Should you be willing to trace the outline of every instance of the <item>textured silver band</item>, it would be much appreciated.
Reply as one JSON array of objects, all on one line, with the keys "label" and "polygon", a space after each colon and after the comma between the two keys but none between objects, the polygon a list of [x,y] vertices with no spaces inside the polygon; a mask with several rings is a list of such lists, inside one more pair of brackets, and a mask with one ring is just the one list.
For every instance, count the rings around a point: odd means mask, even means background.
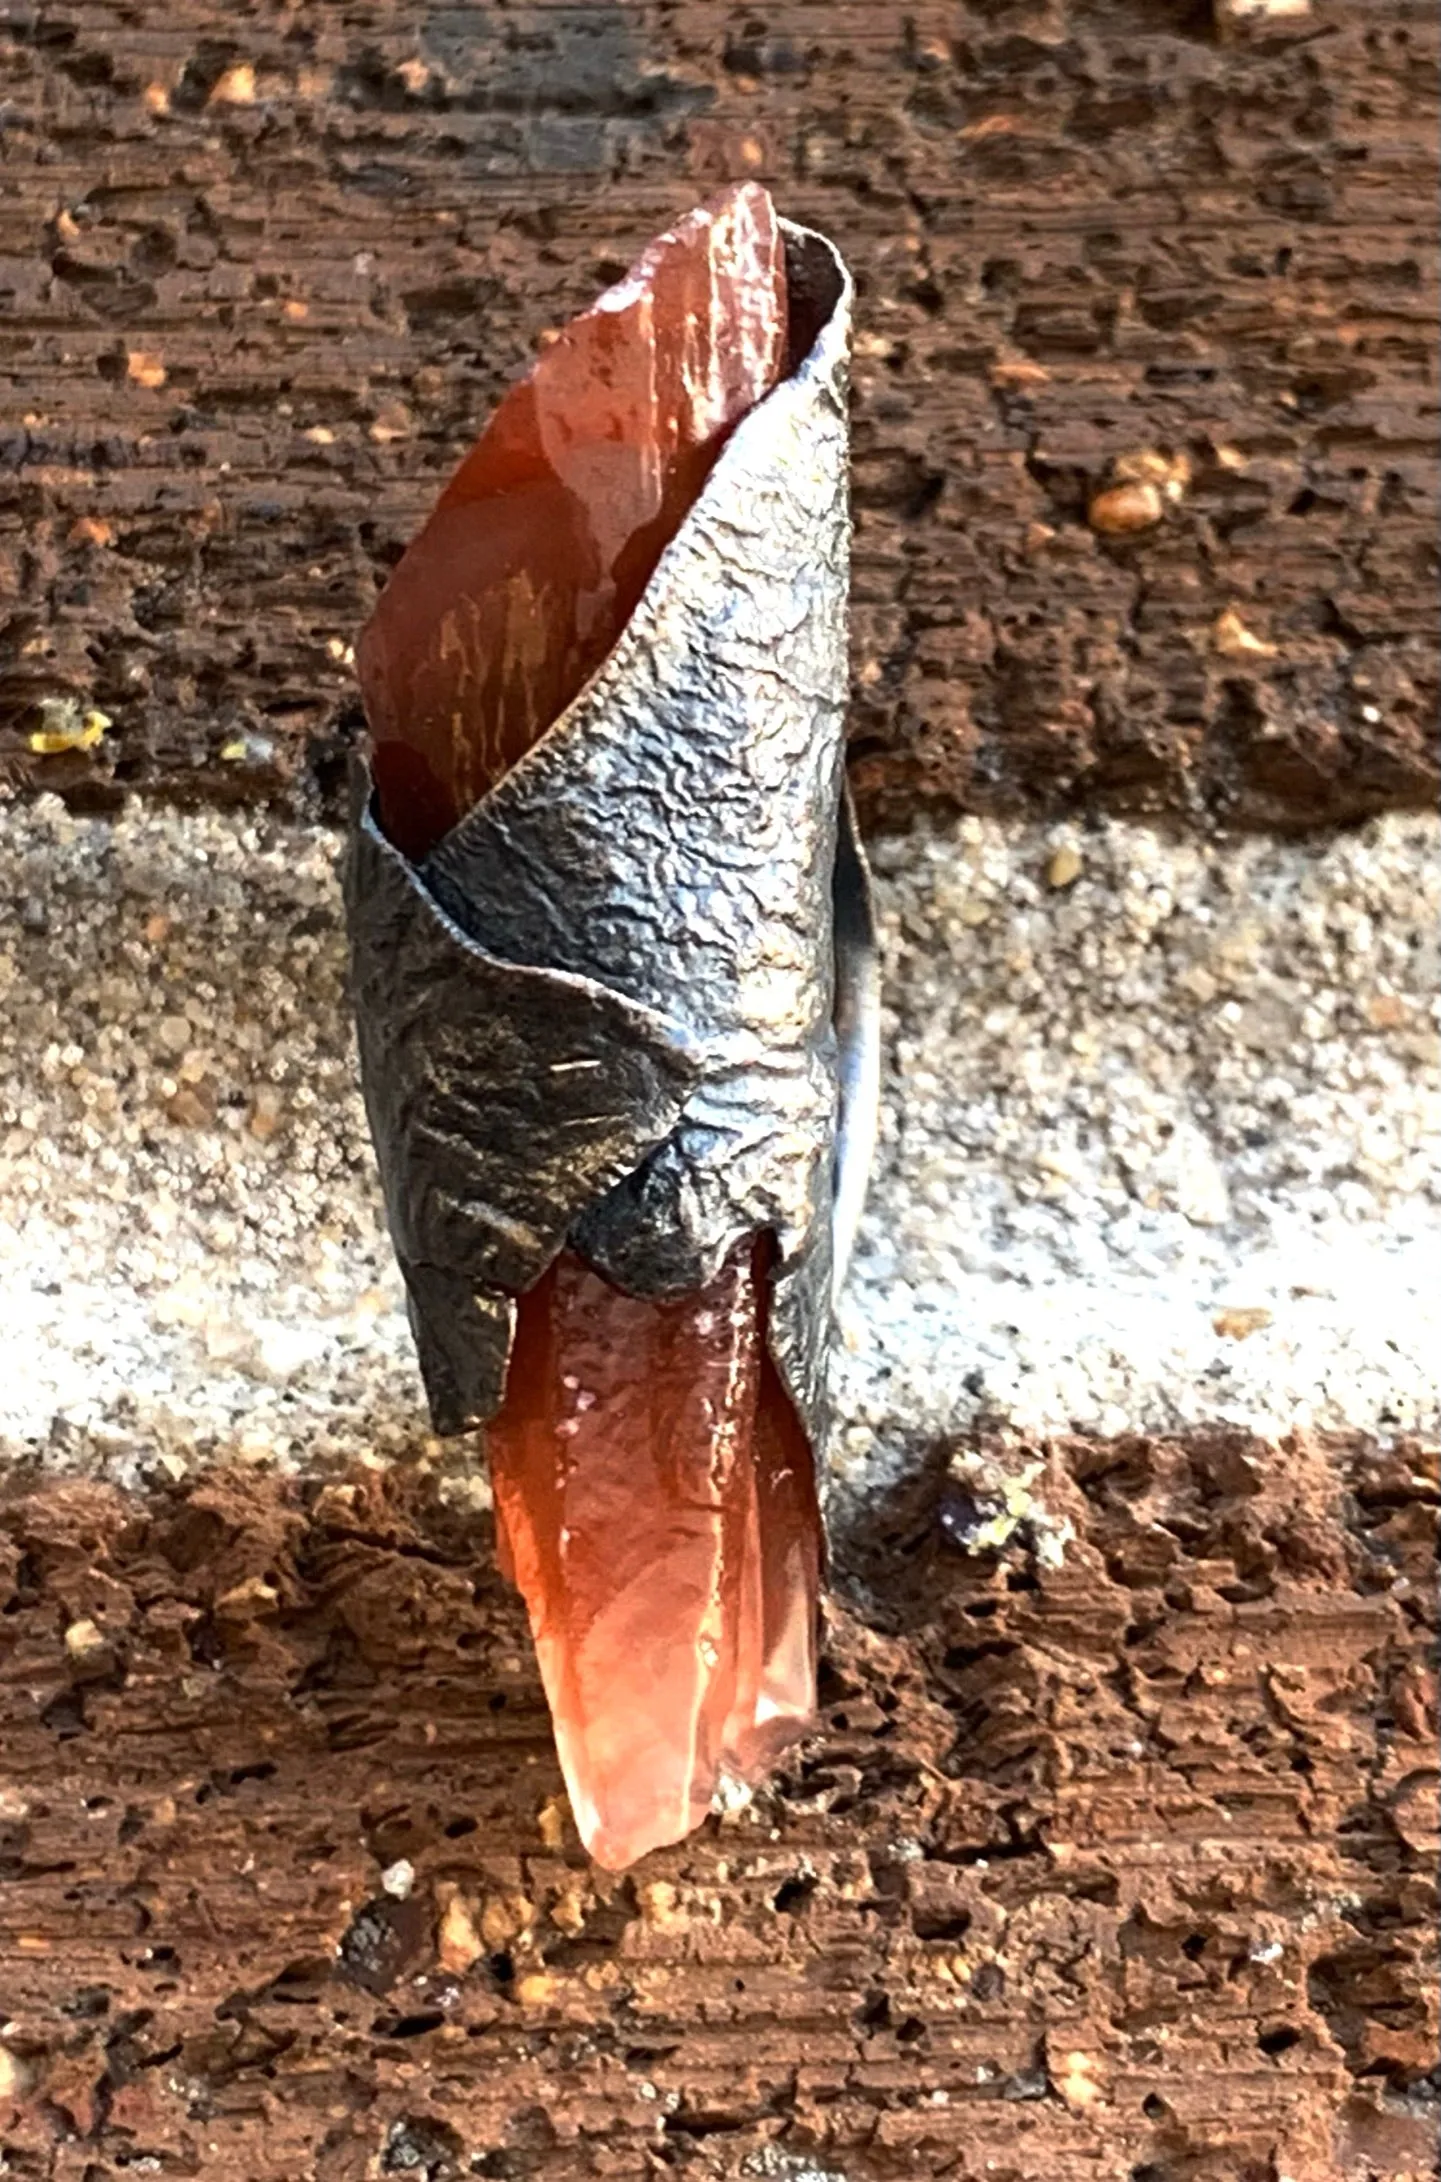
[{"label": "textured silver band", "polygon": [[494,1412],[502,1396],[515,1294],[532,1284],[567,1241],[626,1291],[656,1297],[695,1290],[742,1239],[767,1228],[778,1242],[769,1340],[778,1366],[819,1452],[833,1283],[857,1221],[875,1126],[876,994],[866,877],[842,785],[848,559],[846,376],[850,281],[825,238],[784,222],[791,307],[790,374],[736,428],[607,661],[549,731],[418,867],[380,835],[362,766],[346,883],[363,1082],[435,1428],[462,1431]]}]

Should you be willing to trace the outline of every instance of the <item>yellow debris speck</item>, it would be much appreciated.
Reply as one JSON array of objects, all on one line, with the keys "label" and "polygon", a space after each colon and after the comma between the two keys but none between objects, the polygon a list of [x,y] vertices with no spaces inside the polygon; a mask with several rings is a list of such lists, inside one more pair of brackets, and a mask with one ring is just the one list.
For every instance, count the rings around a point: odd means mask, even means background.
[{"label": "yellow debris speck", "polygon": [[1001,135],[1014,134],[1019,129],[1016,117],[1008,113],[994,112],[958,130],[958,139],[967,142],[985,141]]},{"label": "yellow debris speck", "polygon": [[1265,1307],[1233,1307],[1224,1307],[1215,1314],[1212,1321],[1214,1331],[1221,1337],[1242,1340],[1269,1326],[1273,1320],[1273,1313]]},{"label": "yellow debris speck", "polygon": [[682,1921],[678,1915],[678,1893],[674,1885],[667,1881],[657,1880],[637,1888],[637,1898],[643,1920],[661,1929],[667,1929]]},{"label": "yellow debris speck", "polygon": [[537,1815],[538,1832],[545,1847],[552,1852],[561,1848],[564,1832],[564,1815],[567,1807],[564,1797],[551,1797],[541,1807]]},{"label": "yellow debris speck", "polygon": [[1155,526],[1163,517],[1165,504],[1156,485],[1148,481],[1115,485],[1097,493],[1090,502],[1088,517],[1091,528],[1105,535],[1118,536],[1134,534]]},{"label": "yellow debris speck", "polygon": [[458,1888],[447,1887],[442,1902],[437,1934],[437,1954],[441,1968],[451,1975],[464,1975],[484,1953],[484,1945],[476,1928],[470,1905]]},{"label": "yellow debris speck", "polygon": [[239,63],[226,70],[211,89],[209,104],[247,105],[254,103],[256,96],[256,79],[254,67],[247,63]]},{"label": "yellow debris speck", "polygon": [[99,546],[110,546],[114,541],[114,532],[107,520],[93,516],[80,516],[73,522],[67,535],[68,542],[74,544],[89,544]]},{"label": "yellow debris speck", "polygon": [[1149,483],[1155,485],[1167,501],[1177,502],[1183,497],[1191,481],[1192,471],[1189,457],[1183,452],[1168,454],[1152,447],[1126,453],[1117,458],[1113,466],[1114,477],[1118,483]]},{"label": "yellow debris speck", "polygon": [[144,351],[132,351],[127,353],[127,375],[132,382],[146,389],[157,390],[166,384],[167,373],[163,361],[157,353]]},{"label": "yellow debris speck", "polygon": [[232,1587],[216,1599],[214,1611],[220,1617],[226,1619],[247,1619],[258,1613],[267,1613],[278,1604],[280,1594],[276,1587],[259,1576],[252,1576]]},{"label": "yellow debris speck", "polygon": [[82,709],[74,699],[46,700],[40,708],[45,725],[31,733],[28,739],[29,750],[38,755],[48,756],[97,747],[112,722],[110,716],[95,708]]},{"label": "yellow debris speck", "polygon": [[396,402],[385,406],[369,427],[368,435],[373,442],[383,446],[409,438],[414,427],[410,414],[403,404]]},{"label": "yellow debris speck", "polygon": [[989,376],[993,386],[1016,389],[1048,384],[1051,376],[1047,368],[1028,357],[1002,358],[992,365]]},{"label": "yellow debris speck", "polygon": [[558,1928],[572,1937],[578,1937],[586,1927],[587,1891],[580,1882],[574,1881],[560,1893],[549,1909],[550,1919]]},{"label": "yellow debris speck", "polygon": [[519,1938],[535,1922],[535,1905],[525,1896],[517,1892],[492,1896],[484,1905],[480,1918],[479,1931],[486,1947],[494,1951],[503,1949]]},{"label": "yellow debris speck", "polygon": [[269,1086],[260,1086],[255,1093],[248,1122],[249,1133],[258,1140],[265,1141],[275,1135],[283,1119],[284,1103],[279,1089]]},{"label": "yellow debris speck", "polygon": [[1104,2063],[1100,2057],[1079,2051],[1070,2051],[1062,2055],[1051,2071],[1054,2087],[1066,2105],[1074,2112],[1084,2112],[1105,2094]]},{"label": "yellow debris speck", "polygon": [[91,1619],[83,1618],[72,1623],[66,1628],[64,1638],[66,1651],[72,1659],[80,1660],[104,1648],[106,1640],[98,1625]]},{"label": "yellow debris speck", "polygon": [[1229,657],[1275,657],[1277,652],[1277,647],[1255,635],[1244,623],[1235,609],[1229,606],[1217,619],[1212,630],[1213,641],[1217,650]]}]

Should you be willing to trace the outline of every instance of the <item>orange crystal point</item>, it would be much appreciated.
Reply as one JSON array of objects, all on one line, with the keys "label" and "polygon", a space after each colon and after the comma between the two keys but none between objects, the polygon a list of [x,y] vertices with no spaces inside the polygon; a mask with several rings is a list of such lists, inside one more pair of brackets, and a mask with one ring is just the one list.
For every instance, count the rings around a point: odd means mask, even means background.
[{"label": "orange crystal point", "polygon": [[777,381],[784,366],[787,330],[784,247],[772,201],[760,186],[745,183],[691,213],[649,247],[622,281],[559,332],[525,379],[511,389],[393,572],[358,648],[382,823],[406,854],[421,855],[540,737],[608,654],[734,426]]},{"label": "orange crystal point", "polygon": [[[488,1433],[500,1559],[526,1599],[566,1780],[581,1836],[598,1861],[618,1869],[697,1825],[725,1775],[753,1779],[813,1711],[820,1533],[810,1446],[765,1346],[768,1242],[740,1247],[702,1292],[663,1303],[624,1295],[567,1252],[520,1301],[505,1400]],[[382,824],[407,855],[421,857],[547,729],[609,652],[733,426],[777,381],[784,367],[787,321],[782,238],[767,193],[747,183],[691,214],[649,248],[624,280],[565,328],[500,407],[388,582],[359,650]]]},{"label": "orange crystal point", "polygon": [[700,1294],[661,1304],[623,1295],[568,1254],[527,1297],[511,1361],[506,1403],[488,1438],[492,1480],[518,1583],[526,1599],[578,1830],[597,1860],[617,1868],[691,1830],[709,1808],[723,1755],[722,1742],[736,1670],[736,1596],[747,1575],[728,1553],[752,1473],[760,1347],[749,1249]]}]

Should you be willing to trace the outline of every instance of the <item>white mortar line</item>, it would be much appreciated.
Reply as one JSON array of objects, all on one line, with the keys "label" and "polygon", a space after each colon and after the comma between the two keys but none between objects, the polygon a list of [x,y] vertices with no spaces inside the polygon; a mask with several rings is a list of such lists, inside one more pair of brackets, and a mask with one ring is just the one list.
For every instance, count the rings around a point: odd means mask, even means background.
[{"label": "white mortar line", "polygon": [[[881,1167],[843,1315],[840,1463],[858,1483],[907,1460],[926,1437],[982,1421],[1106,1432],[1232,1419],[1272,1432],[1299,1425],[1426,1429],[1435,1423],[1441,1120],[1434,1027],[1437,826],[1399,817],[1324,839],[1197,841],[1113,821],[1089,829],[967,820],[875,844],[888,957],[888,1080]],[[383,1235],[344,1009],[334,836],[245,817],[134,809],[117,823],[72,819],[48,799],[0,813],[0,844],[16,914],[0,932],[0,1453],[123,1475],[218,1456],[307,1464],[366,1452],[384,1458],[428,1444],[397,1284]]]}]

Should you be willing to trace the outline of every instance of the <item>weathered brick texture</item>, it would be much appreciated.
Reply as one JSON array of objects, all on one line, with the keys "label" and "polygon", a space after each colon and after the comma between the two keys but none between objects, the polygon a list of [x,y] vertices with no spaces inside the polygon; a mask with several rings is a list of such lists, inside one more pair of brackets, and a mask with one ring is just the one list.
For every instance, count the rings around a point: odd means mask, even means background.
[{"label": "weathered brick texture", "polygon": [[[932,796],[992,807],[1075,801],[1283,824],[1349,816],[1432,794],[1436,23],[1429,0],[1319,0],[1301,15],[1248,0],[796,1],[763,10],[690,0],[420,6],[417,0],[21,5],[0,30],[5,191],[0,217],[0,770],[96,799],[136,781],[213,799],[332,787],[356,714],[348,648],[385,571],[508,376],[672,214],[723,178],[752,173],[839,240],[858,271],[854,771],[872,816],[895,818]],[[82,737],[90,706],[114,722],[94,748],[34,754],[31,737]],[[1130,475],[1098,515],[1158,519],[1126,534],[1094,527],[1095,498]]]}]

